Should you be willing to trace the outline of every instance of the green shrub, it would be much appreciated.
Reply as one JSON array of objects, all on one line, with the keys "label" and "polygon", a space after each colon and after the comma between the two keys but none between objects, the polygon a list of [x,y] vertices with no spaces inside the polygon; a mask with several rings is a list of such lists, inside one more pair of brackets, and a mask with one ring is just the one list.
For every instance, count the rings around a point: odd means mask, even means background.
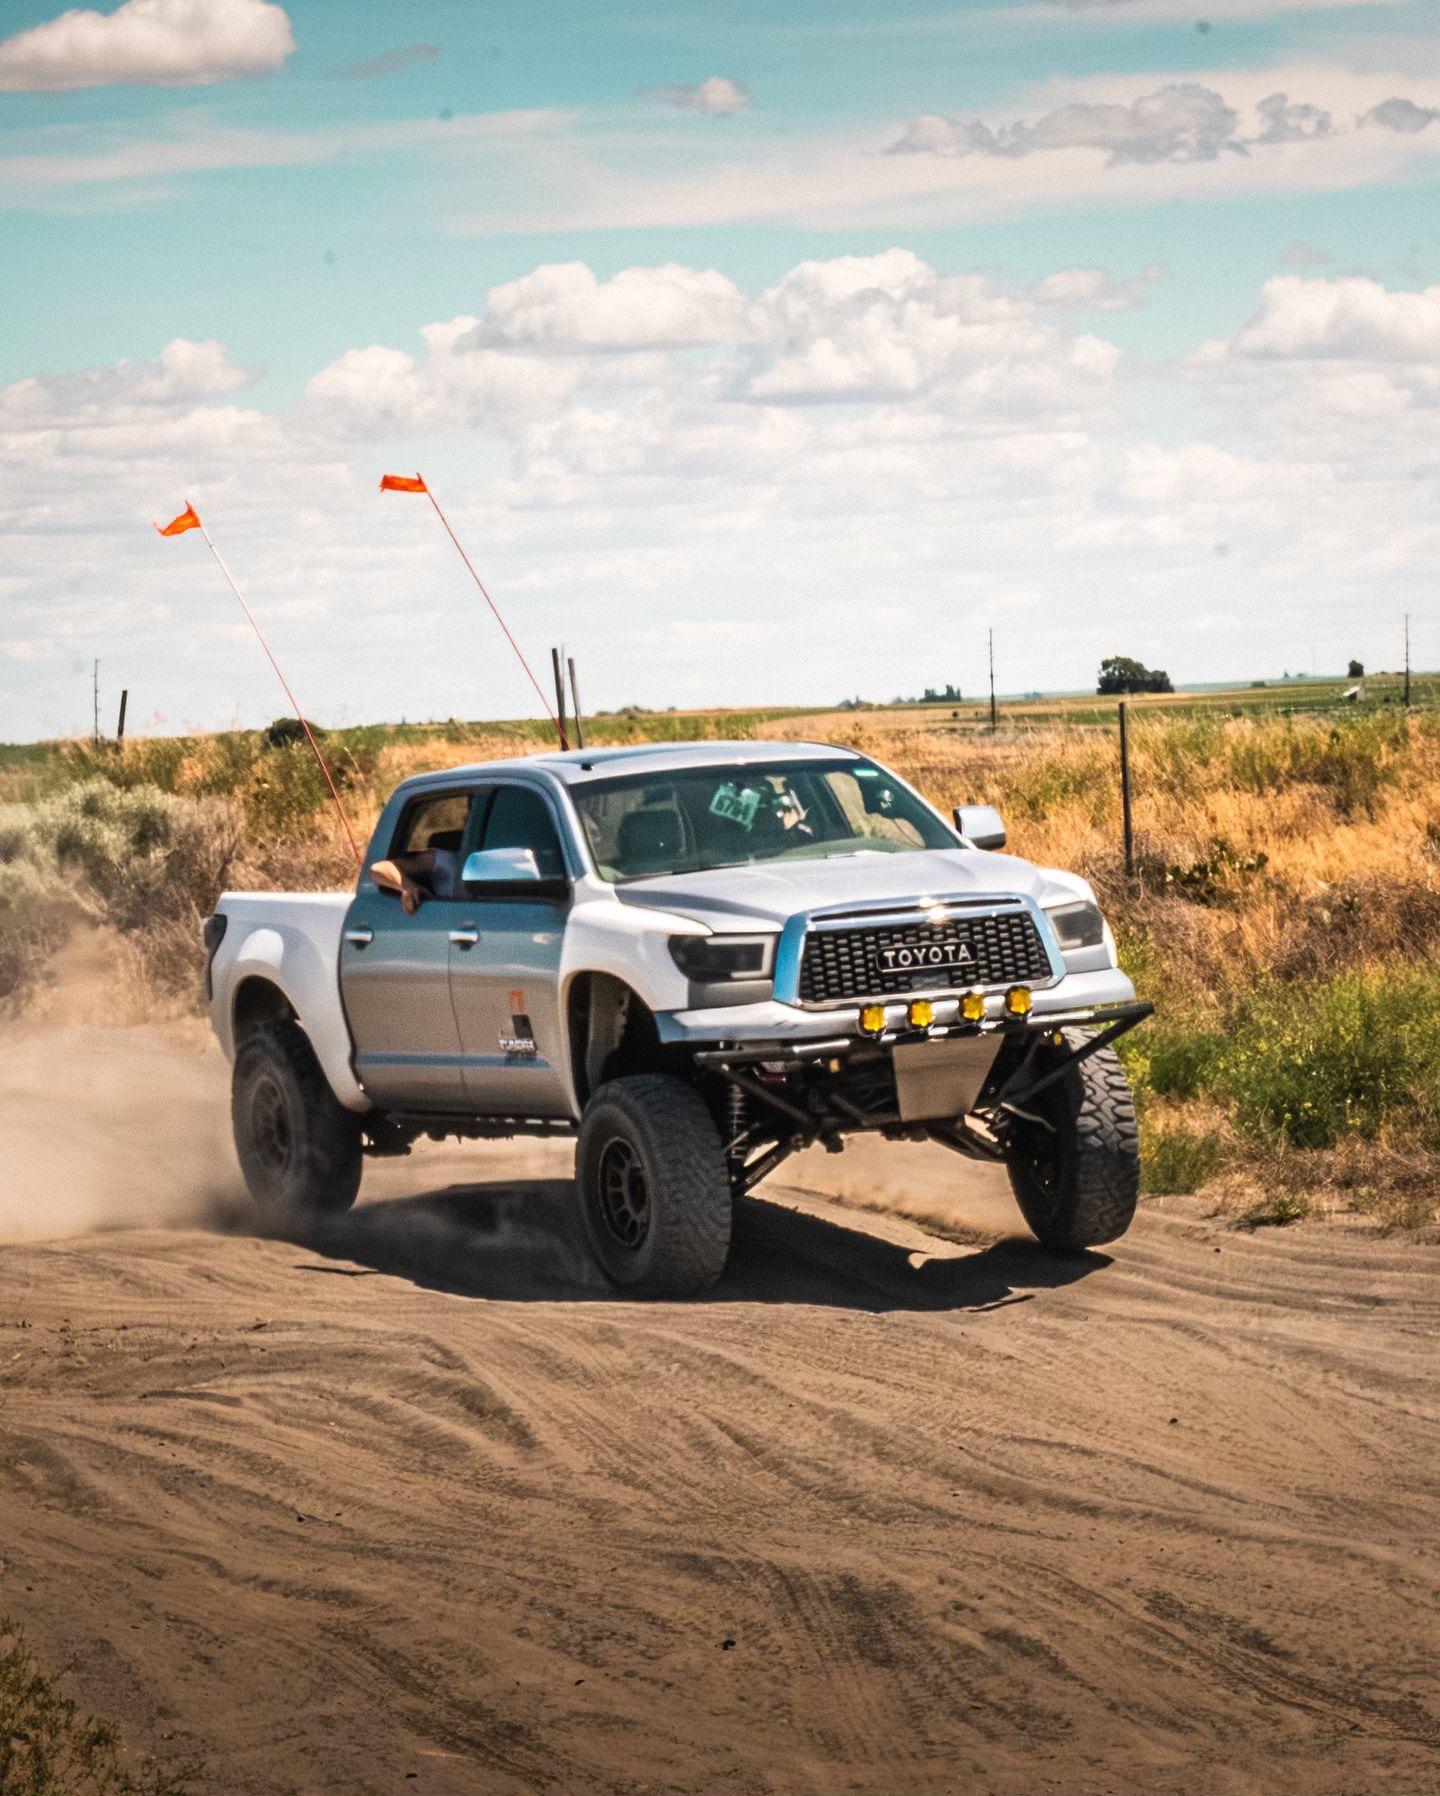
[{"label": "green shrub", "polygon": [[1281,1137],[1300,1147],[1327,1147],[1346,1132],[1369,1140],[1388,1122],[1418,1130],[1424,1138],[1434,1137],[1440,1117],[1440,972],[1432,968],[1355,971],[1326,982],[1269,985],[1253,995],[1203,1079],[1229,1105],[1237,1128],[1256,1141]]},{"label": "green shrub", "polygon": [[1221,1170],[1227,1158],[1223,1141],[1214,1132],[1203,1132],[1180,1125],[1160,1123],[1153,1127],[1141,1127],[1141,1188],[1143,1193],[1163,1195],[1187,1195],[1196,1192]]},{"label": "green shrub", "polygon": [[1210,1080],[1225,1040],[1211,1028],[1203,1028],[1181,1015],[1170,1015],[1162,1008],[1136,1031],[1121,1038],[1118,1048],[1135,1091],[1178,1100],[1192,1099],[1202,1094]]}]

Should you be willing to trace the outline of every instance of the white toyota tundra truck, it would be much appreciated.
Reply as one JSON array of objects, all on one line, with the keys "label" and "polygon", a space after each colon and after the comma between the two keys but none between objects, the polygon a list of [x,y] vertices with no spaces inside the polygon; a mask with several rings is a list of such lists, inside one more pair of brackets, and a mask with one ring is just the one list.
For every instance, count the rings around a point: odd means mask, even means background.
[{"label": "white toyota tundra truck", "polygon": [[204,929],[213,1024],[233,1067],[233,1123],[240,1164],[258,1205],[280,1216],[349,1207],[358,1193],[364,1156],[406,1153],[417,1138],[576,1134],[579,1212],[596,1260],[616,1286],[638,1295],[688,1295],[714,1281],[727,1259],[733,1204],[797,1149],[865,1130],[1005,1163],[1024,1219],[1047,1247],[1072,1252],[1119,1237],[1132,1219],[1139,1185],[1134,1103],[1112,1041],[1150,1012],[1117,964],[1113,937],[1083,879],[1002,854],[1004,826],[990,807],[959,806],[949,822],[897,775],[856,752],[822,745],[748,742],[571,751],[451,770],[406,780],[385,805],[352,894],[225,893]]}]

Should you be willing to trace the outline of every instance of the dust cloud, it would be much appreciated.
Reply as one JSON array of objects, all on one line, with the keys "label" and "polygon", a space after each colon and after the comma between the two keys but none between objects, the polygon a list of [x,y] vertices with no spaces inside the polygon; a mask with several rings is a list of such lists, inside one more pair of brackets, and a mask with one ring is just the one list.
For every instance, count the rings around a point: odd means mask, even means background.
[{"label": "dust cloud", "polygon": [[151,1027],[107,1028],[78,1023],[11,1024],[0,1034],[0,1243],[68,1237],[119,1228],[216,1223],[233,1210],[243,1192],[229,1137],[223,1060],[200,1041],[181,1045],[168,1033]]}]

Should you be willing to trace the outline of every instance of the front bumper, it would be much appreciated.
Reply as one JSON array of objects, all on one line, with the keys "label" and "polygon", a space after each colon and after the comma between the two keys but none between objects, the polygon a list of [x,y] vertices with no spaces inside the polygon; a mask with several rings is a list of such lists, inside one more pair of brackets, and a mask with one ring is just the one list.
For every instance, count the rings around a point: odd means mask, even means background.
[{"label": "front bumper", "polygon": [[[855,1042],[886,1044],[919,1037],[906,1025],[907,999],[886,1002],[887,1028],[881,1037],[862,1034],[859,1024],[861,1004],[818,1011],[806,1010],[771,999],[755,1004],[661,1013],[655,1018],[662,1043],[704,1050],[717,1048],[752,1050],[757,1059],[832,1053]],[[1071,973],[1053,985],[1033,990],[1033,1012],[1019,1023],[1004,1014],[1002,992],[988,994],[984,1023],[965,1023],[959,1014],[959,996],[934,998],[935,1024],[924,1036],[930,1039],[995,1031],[1084,1024],[1105,1020],[1094,1013],[1134,1005],[1135,987],[1124,973],[1113,967],[1097,971]]]}]

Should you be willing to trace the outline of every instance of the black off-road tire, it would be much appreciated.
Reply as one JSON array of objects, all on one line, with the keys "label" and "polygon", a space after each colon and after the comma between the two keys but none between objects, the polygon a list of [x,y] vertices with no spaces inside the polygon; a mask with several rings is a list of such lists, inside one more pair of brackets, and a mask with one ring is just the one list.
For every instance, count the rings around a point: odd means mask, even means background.
[{"label": "black off-road tire", "polygon": [[[1026,1106],[1052,1126],[1025,1120],[1018,1121],[1006,1159],[1012,1187],[1025,1221],[1042,1244],[1056,1252],[1074,1253],[1115,1240],[1127,1231],[1137,1207],[1140,1171],[1139,1140],[1133,1096],[1122,1064],[1111,1046],[1092,1053]],[[1084,1030],[1065,1031],[1068,1046],[1079,1047],[1089,1038]],[[1038,1072],[1046,1066],[1043,1054],[1033,1062]]]},{"label": "black off-road tire", "polygon": [[634,1296],[675,1298],[694,1295],[712,1284],[724,1268],[730,1245],[733,1202],[719,1131],[699,1094],[680,1079],[663,1075],[638,1075],[615,1079],[601,1086],[587,1105],[580,1127],[576,1159],[577,1184],[584,1227],[594,1257],[612,1283]]},{"label": "black off-road tire", "polygon": [[307,1213],[344,1211],[355,1202],[362,1174],[362,1125],[359,1117],[339,1103],[331,1090],[305,1033],[289,1019],[270,1022],[244,1037],[236,1053],[232,1079],[232,1126],[242,1173],[258,1207],[267,1218],[301,1217]]}]

